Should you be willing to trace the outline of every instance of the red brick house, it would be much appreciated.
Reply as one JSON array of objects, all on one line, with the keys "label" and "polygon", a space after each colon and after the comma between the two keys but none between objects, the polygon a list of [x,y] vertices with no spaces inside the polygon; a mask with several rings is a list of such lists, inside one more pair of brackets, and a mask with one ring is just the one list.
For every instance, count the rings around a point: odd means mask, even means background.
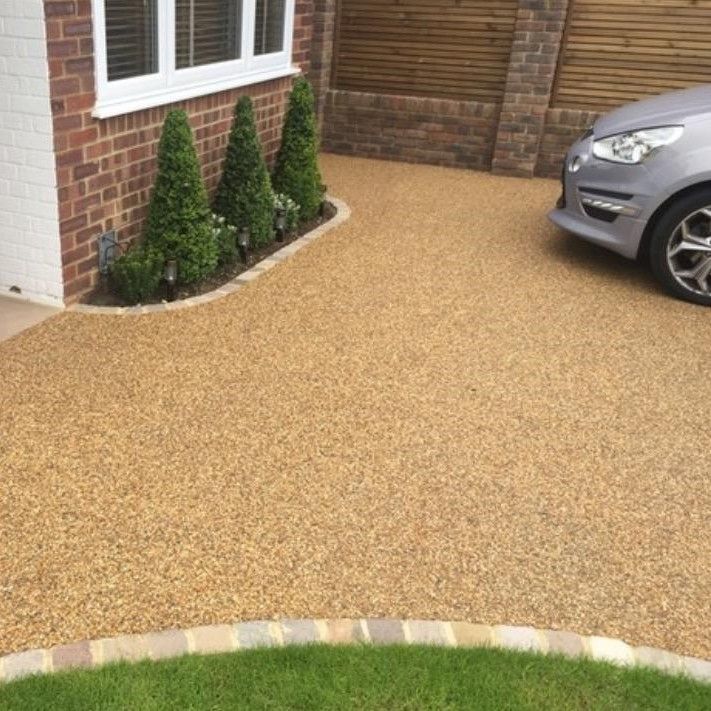
[{"label": "red brick house", "polygon": [[0,46],[0,63],[5,70],[5,96],[0,102],[0,292],[12,291],[38,301],[71,303],[91,291],[98,282],[98,238],[114,229],[123,241],[139,235],[155,173],[157,140],[167,110],[177,105],[187,109],[209,189],[216,187],[235,101],[243,92],[253,96],[259,131],[267,157],[271,160],[278,146],[286,100],[295,74],[308,71],[313,3],[305,0],[1,0],[2,42]]}]

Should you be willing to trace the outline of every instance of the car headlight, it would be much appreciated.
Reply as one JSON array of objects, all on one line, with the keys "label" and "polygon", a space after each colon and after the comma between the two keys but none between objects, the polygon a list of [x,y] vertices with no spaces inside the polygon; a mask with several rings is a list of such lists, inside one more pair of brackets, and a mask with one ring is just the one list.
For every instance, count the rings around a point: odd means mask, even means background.
[{"label": "car headlight", "polygon": [[680,138],[683,132],[683,126],[666,126],[628,132],[600,139],[594,142],[593,153],[595,157],[614,162],[628,164],[638,164],[644,161],[655,149],[672,144]]}]

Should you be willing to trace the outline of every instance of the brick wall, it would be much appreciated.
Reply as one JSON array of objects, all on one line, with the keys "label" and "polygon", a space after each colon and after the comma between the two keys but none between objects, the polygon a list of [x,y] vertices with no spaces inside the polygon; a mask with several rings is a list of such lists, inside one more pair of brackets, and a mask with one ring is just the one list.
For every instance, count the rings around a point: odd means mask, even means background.
[{"label": "brick wall", "polygon": [[536,169],[536,176],[559,178],[561,170],[561,163],[567,151],[573,142],[579,138],[593,124],[600,114],[595,112],[567,109],[548,109],[545,118],[545,126],[538,154]]},{"label": "brick wall", "polygon": [[543,174],[552,174],[551,165],[559,163],[565,149],[564,136],[578,131],[556,123],[557,116],[552,113],[550,133],[544,131],[549,114],[548,109],[567,14],[568,0],[519,0],[513,42],[502,105],[333,90],[329,86],[333,53],[335,0],[316,0],[312,79],[322,117],[322,145],[325,150],[366,156],[489,170],[507,174],[532,176],[538,163]]},{"label": "brick wall", "polygon": [[567,14],[568,0],[519,0],[519,5],[513,42],[492,167],[495,172],[530,177],[534,174],[539,148],[543,135],[546,113],[550,100]]},{"label": "brick wall", "polygon": [[406,97],[331,90],[326,93],[322,142],[323,148],[328,151],[387,159],[480,169],[489,169],[499,109],[493,104],[415,97]]},{"label": "brick wall", "polygon": [[54,163],[45,31],[42,0],[1,0],[0,5],[0,292],[20,291],[23,296],[37,300],[59,303],[63,297],[59,243],[58,212]]},{"label": "brick wall", "polygon": [[[95,288],[99,280],[97,246],[98,235],[115,228],[122,241],[140,236],[156,171],[156,152],[162,124],[167,112],[176,106],[185,109],[189,115],[208,190],[213,191],[219,179],[234,105],[239,95],[248,94],[253,98],[259,134],[268,160],[272,160],[278,147],[286,103],[292,80],[285,78],[103,120],[93,119],[91,112],[95,101],[91,0],[45,0],[49,65],[59,202],[60,228],[65,302],[76,301]],[[308,72],[310,56],[313,0],[296,0],[293,62]]]},{"label": "brick wall", "polygon": [[315,0],[314,4],[312,49],[309,76],[316,99],[316,108],[319,125],[322,126],[326,97],[329,87],[332,68],[335,24],[336,20],[336,0]]}]

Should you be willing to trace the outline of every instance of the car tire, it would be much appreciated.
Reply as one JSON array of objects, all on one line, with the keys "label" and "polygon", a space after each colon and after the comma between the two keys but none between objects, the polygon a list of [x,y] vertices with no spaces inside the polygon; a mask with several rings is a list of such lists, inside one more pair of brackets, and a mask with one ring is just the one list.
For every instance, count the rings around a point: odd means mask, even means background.
[{"label": "car tire", "polygon": [[[711,271],[711,188],[703,188],[689,194],[672,203],[653,228],[651,237],[649,254],[651,269],[658,280],[669,293],[676,297],[690,302],[711,307],[711,273],[704,277],[707,266]],[[689,245],[689,249],[679,248],[682,241]],[[709,212],[708,216],[703,212],[706,208]],[[684,229],[688,239],[683,238]],[[698,276],[702,282],[696,281]],[[703,293],[706,288],[708,293]]]}]

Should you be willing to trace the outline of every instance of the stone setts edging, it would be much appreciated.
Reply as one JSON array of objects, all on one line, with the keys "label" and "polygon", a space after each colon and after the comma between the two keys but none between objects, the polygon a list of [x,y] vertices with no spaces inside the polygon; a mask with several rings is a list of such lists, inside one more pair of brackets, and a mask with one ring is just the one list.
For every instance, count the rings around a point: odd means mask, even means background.
[{"label": "stone setts edging", "polygon": [[277,647],[312,643],[331,644],[418,644],[454,647],[488,647],[585,658],[625,666],[648,666],[665,673],[684,675],[701,682],[711,683],[711,661],[681,655],[650,647],[633,647],[618,639],[595,636],[584,636],[564,631],[541,630],[525,626],[491,626],[460,621],[402,620],[397,619],[281,619],[201,626],[183,630],[174,629],[140,635],[129,635],[14,653],[0,658],[0,683],[35,674],[43,674],[74,668],[98,667],[111,662],[167,659],[189,654],[212,654],[259,647]]},{"label": "stone setts edging", "polygon": [[185,299],[157,304],[117,307],[99,306],[87,304],[75,304],[67,308],[68,311],[90,314],[121,316],[132,316],[178,310],[211,302],[235,292],[281,262],[287,259],[317,238],[348,220],[351,213],[345,202],[331,196],[325,197],[336,209],[336,214],[329,220],[285,246],[259,262],[230,281],[212,291]]}]

